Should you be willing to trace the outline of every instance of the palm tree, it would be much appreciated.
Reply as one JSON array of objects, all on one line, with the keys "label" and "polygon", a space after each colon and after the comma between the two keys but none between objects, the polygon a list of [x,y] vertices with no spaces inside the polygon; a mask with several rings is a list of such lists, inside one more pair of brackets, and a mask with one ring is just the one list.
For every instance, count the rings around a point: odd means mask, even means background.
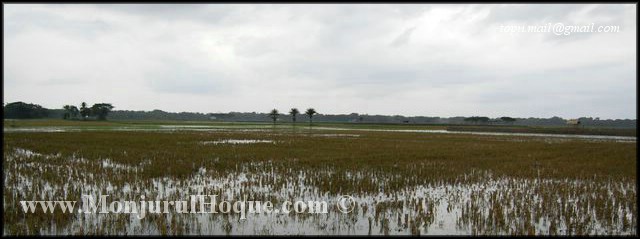
[{"label": "palm tree", "polygon": [[274,124],[274,126],[279,115],[279,113],[277,109],[273,109],[269,114],[269,115],[272,119]]},{"label": "palm tree", "polygon": [[310,122],[309,124],[311,127],[312,122],[312,118],[314,114],[318,114],[317,113],[314,108],[308,108],[305,113],[309,118]]},{"label": "palm tree", "polygon": [[292,115],[292,120],[295,125],[296,122],[296,116],[300,113],[298,109],[296,108],[292,108],[289,113]]}]

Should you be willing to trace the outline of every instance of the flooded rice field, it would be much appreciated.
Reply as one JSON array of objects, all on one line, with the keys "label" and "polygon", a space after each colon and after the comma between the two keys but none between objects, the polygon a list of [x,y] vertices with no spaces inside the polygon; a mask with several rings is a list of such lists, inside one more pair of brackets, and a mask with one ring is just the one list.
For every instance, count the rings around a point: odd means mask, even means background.
[{"label": "flooded rice field", "polygon": [[[452,131],[444,129],[382,129],[360,128],[320,127],[300,127],[298,128],[275,126],[264,124],[262,125],[176,125],[140,126],[138,127],[132,126],[128,126],[108,127],[108,130],[115,131],[183,131],[187,130],[196,131],[232,131],[257,132],[290,131],[299,131],[303,132],[312,130],[319,131],[355,131],[388,132],[423,133],[481,135],[492,136],[505,136],[532,137],[545,140],[581,139],[595,141],[613,141],[625,143],[635,143],[638,137],[632,136],[590,135],[576,134],[560,134],[538,133],[489,132],[459,131]],[[60,132],[83,131],[101,131],[106,129],[103,127],[85,127],[81,128],[68,126],[60,126],[56,127],[26,127],[4,128],[4,132]],[[322,134],[318,133],[311,136],[320,137],[338,137],[342,136],[347,137],[358,137],[358,134],[343,134],[339,133],[327,134]]]},{"label": "flooded rice field", "polygon": [[[308,130],[194,130],[189,126],[183,130],[142,130],[134,132],[116,130],[4,131],[4,235],[354,235],[637,235],[636,145],[615,139],[594,140],[577,137],[533,137],[516,135],[470,134],[322,129]],[[328,202],[328,212],[321,214],[300,213],[250,214],[243,218],[235,213],[202,214],[198,213],[150,213],[141,219],[135,214],[25,213],[20,205],[21,200],[82,200],[81,195],[107,196],[112,200],[136,200],[142,197],[158,200],[181,200],[195,194],[216,195],[231,202],[246,198],[271,202],[320,200]],[[335,204],[343,194],[352,197],[355,205],[349,213],[342,213]]]}]

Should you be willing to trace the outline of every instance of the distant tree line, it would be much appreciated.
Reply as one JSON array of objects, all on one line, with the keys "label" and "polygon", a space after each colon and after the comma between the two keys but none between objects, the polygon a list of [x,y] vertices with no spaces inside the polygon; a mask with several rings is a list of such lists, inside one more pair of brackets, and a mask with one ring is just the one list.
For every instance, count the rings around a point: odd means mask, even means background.
[{"label": "distant tree line", "polygon": [[109,103],[97,103],[88,108],[86,102],[82,102],[79,108],[75,106],[71,105],[63,105],[63,114],[62,119],[79,119],[86,120],[92,118],[92,117],[98,120],[106,120],[107,116],[112,110],[114,107]]},{"label": "distant tree line", "polygon": [[491,119],[487,117],[473,116],[474,117],[469,117],[464,119],[465,122],[472,122],[477,124],[478,123],[486,123]]},{"label": "distant tree line", "polygon": [[[108,113],[109,120],[187,120],[192,121],[265,122],[272,122],[273,120],[269,115],[270,111],[266,113],[252,112],[206,113],[190,112],[168,112],[160,110],[146,111],[113,110]],[[374,115],[353,113],[347,114],[325,114],[315,113],[309,121],[320,122],[381,123],[408,124],[445,124],[450,125],[481,124],[485,123],[483,116],[461,117],[438,117],[418,116],[410,117],[398,115]],[[5,119],[36,118],[64,118],[65,109],[47,109],[38,105],[21,102],[14,102],[4,106],[4,113]],[[518,118],[505,116],[500,118],[489,118],[485,124],[506,125],[537,126],[566,126],[566,119],[556,116],[549,118]],[[636,128],[636,119],[604,119],[589,117],[579,117],[582,126],[588,127],[593,126],[602,127],[625,128]],[[278,122],[293,122],[299,120],[298,117],[303,114],[298,111],[294,116],[290,110],[289,117],[278,117]],[[477,117],[478,121],[464,120],[473,117]],[[73,111],[70,111],[69,117],[73,118]]]},{"label": "distant tree line", "polygon": [[66,105],[61,108],[63,109],[48,109],[36,104],[33,104],[21,102],[13,102],[3,106],[3,114],[5,119],[27,119],[50,118],[77,119],[85,119],[94,118],[100,120],[106,120],[106,118],[109,113],[114,107],[108,103],[99,103],[87,108],[87,104],[83,102],[80,108],[72,105]]},{"label": "distant tree line", "polygon": [[44,118],[49,116],[49,110],[39,105],[21,102],[13,102],[3,106],[3,114],[5,119],[27,119],[40,118]]},{"label": "distant tree line", "polygon": [[181,112],[177,113],[171,112],[167,112],[160,110],[156,109],[151,111],[142,111],[120,110],[112,111],[110,115],[110,119],[127,120],[156,120],[179,121],[203,121],[216,120],[215,114],[209,114],[190,112]]},{"label": "distant tree line", "polygon": [[472,116],[474,117],[469,117],[464,119],[464,122],[470,122],[474,124],[508,124],[513,125],[516,120],[517,122],[517,119],[510,117],[502,117],[494,119],[488,118],[490,117],[478,116]]}]

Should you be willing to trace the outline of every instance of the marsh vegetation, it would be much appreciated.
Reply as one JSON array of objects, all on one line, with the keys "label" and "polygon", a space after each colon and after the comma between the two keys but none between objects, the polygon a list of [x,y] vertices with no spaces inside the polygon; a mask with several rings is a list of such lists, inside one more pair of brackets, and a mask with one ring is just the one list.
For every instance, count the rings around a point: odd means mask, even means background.
[{"label": "marsh vegetation", "polygon": [[[98,121],[88,131],[69,124],[61,131],[4,131],[4,230],[6,235],[51,235],[58,234],[103,235],[289,234],[424,235],[433,234],[622,235],[637,234],[636,162],[637,148],[635,142],[497,135],[447,134],[401,131],[334,130],[330,129],[282,126],[197,128],[173,127],[169,131],[143,124],[131,131]],[[141,220],[130,214],[25,214],[19,206],[19,200],[81,200],[81,195],[108,195],[115,199],[133,199],[143,195],[160,200],[175,200],[200,193],[215,194],[235,201],[245,195],[252,199],[279,202],[286,200],[332,200],[341,195],[352,195],[358,204],[353,212],[344,215],[332,208],[328,214],[255,214],[242,221],[237,214],[153,214]]]}]

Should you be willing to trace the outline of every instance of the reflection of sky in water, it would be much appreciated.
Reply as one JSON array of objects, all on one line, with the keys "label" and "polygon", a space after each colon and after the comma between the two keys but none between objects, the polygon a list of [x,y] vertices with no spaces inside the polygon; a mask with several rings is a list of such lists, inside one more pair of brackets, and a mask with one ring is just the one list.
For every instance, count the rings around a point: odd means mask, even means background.
[{"label": "reflection of sky in water", "polygon": [[[316,127],[306,128],[302,127],[304,131],[309,129],[319,131],[326,130],[349,131],[399,132],[418,133],[456,134],[471,135],[496,136],[529,137],[532,139],[543,138],[549,143],[556,142],[560,142],[564,139],[570,140],[574,139],[596,141],[610,141],[624,143],[635,143],[638,137],[630,136],[585,135],[569,134],[553,134],[531,133],[488,132],[454,131],[441,130],[395,129],[368,129],[350,128],[328,127]],[[264,132],[273,130],[271,125],[232,126],[204,125],[161,125],[157,127],[109,127],[106,130],[122,131],[173,131],[178,130],[201,131],[214,131],[255,132],[257,131]],[[76,131],[99,130],[104,130],[106,128],[94,128],[88,127],[84,128],[68,127],[31,127],[9,128],[5,127],[3,132],[55,132]],[[332,137],[357,137],[360,135],[354,134],[313,134],[310,136],[323,137],[321,136]],[[284,128],[276,127],[274,129],[285,131],[292,129],[288,127]],[[524,139],[518,138],[514,138],[510,141],[524,141]]]},{"label": "reflection of sky in water", "polygon": [[[12,167],[4,182],[17,182],[6,185],[12,197],[22,200],[32,194],[34,189],[44,193],[46,198],[65,198],[69,200],[80,195],[110,195],[108,202],[124,198],[136,201],[144,194],[147,200],[189,200],[189,195],[204,194],[218,195],[221,199],[232,201],[249,194],[254,196],[248,200],[273,199],[276,206],[284,200],[294,201],[323,200],[329,204],[329,214],[247,214],[247,220],[239,221],[239,215],[233,214],[229,217],[219,214],[181,214],[171,213],[166,216],[176,220],[189,228],[184,234],[232,234],[236,235],[257,234],[312,234],[329,235],[348,234],[352,235],[411,234],[415,220],[419,220],[420,235],[465,234],[524,234],[525,225],[532,225],[532,230],[538,234],[549,234],[551,228],[555,228],[557,233],[567,233],[567,219],[581,222],[585,234],[606,234],[610,233],[635,234],[633,226],[625,228],[624,223],[635,225],[635,214],[626,202],[617,202],[609,195],[636,195],[635,185],[627,183],[568,180],[496,178],[489,172],[475,171],[462,177],[478,176],[485,180],[473,183],[436,183],[401,189],[395,192],[362,193],[354,195],[358,206],[350,214],[342,214],[333,209],[339,195],[330,195],[309,184],[322,179],[317,177],[318,172],[292,171],[284,175],[278,175],[271,161],[255,162],[242,165],[235,172],[215,177],[215,168],[196,168],[191,176],[183,180],[167,177],[125,181],[121,184],[111,182],[105,177],[83,172],[85,167],[100,167],[102,171],[121,175],[143,172],[148,160],[134,166],[117,163],[107,158],[95,161],[74,157],[64,159],[67,164],[61,165],[48,162],[54,159],[60,159],[61,155],[45,155],[26,149],[15,149],[7,155],[5,166]],[[59,231],[42,226],[42,234],[66,234],[114,223],[109,215],[82,214],[83,220],[76,220]],[[148,214],[146,219],[138,220],[135,214],[130,214],[124,225],[127,234],[159,234],[160,230]],[[48,181],[23,172],[39,172],[43,170],[55,170],[64,180]],[[611,221],[593,217],[603,209],[595,207],[599,201],[606,201],[615,220]],[[365,172],[347,172],[346,177],[384,184],[384,178],[370,178]],[[271,183],[276,178],[286,180],[281,187]],[[108,234],[122,234],[126,232],[113,229]],[[564,188],[568,193],[558,192],[557,188]],[[29,163],[17,163],[29,159]]]}]

